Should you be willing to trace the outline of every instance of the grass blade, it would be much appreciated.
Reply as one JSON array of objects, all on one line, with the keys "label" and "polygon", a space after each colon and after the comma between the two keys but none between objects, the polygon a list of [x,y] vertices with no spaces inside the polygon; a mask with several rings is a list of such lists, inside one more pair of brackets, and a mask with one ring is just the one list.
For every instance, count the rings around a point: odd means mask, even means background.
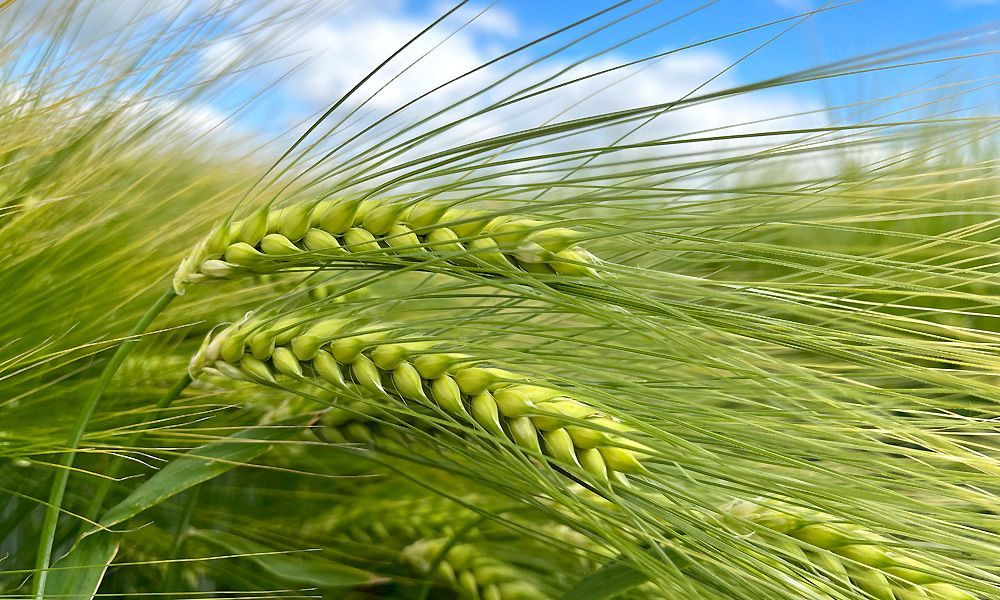
[{"label": "grass blade", "polygon": [[170,287],[146,312],[130,333],[130,338],[119,345],[102,372],[98,384],[82,406],[67,444],[68,451],[63,454],[60,462],[61,468],[56,474],[51,488],[36,559],[35,577],[33,583],[33,595],[38,600],[45,598],[47,573],[57,528],[59,514],[76,450],[97,404],[111,380],[137,341],[136,336],[144,332],[157,315],[168,305],[176,295]]},{"label": "grass blade", "polygon": [[306,415],[285,420],[274,424],[248,428],[223,440],[196,448],[166,466],[119,503],[107,511],[99,522],[102,526],[109,527],[121,522],[193,486],[216,477],[267,452],[271,445],[266,442],[284,439],[296,434],[307,421]]},{"label": "grass blade", "polygon": [[48,578],[45,593],[51,597],[74,600],[79,599],[93,599],[111,562],[117,553],[119,546],[118,536],[103,532],[84,539],[74,549],[55,565]]},{"label": "grass blade", "polygon": [[291,555],[277,552],[276,550],[227,532],[199,530],[191,535],[236,554],[244,555],[269,573],[291,583],[330,588],[354,587],[379,582],[380,578],[371,573],[324,559],[306,555]]}]

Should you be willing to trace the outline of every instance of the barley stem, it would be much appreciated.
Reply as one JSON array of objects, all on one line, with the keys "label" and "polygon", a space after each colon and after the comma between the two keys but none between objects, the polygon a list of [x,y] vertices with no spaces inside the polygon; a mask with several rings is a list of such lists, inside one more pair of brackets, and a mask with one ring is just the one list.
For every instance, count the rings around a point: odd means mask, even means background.
[{"label": "barley stem", "polygon": [[152,322],[170,303],[177,294],[171,286],[165,291],[137,322],[125,340],[120,343],[104,368],[95,387],[82,406],[67,442],[67,450],[62,456],[50,491],[41,531],[32,588],[32,596],[37,600],[44,600],[47,576],[62,503],[75,454],[90,419],[100,399],[117,371],[136,344],[139,335],[143,333]]}]

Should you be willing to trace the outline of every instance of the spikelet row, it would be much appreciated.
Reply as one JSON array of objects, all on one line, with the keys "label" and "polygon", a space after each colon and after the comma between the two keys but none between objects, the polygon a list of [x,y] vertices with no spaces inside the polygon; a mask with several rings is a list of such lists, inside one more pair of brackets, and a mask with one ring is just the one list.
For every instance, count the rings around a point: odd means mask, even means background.
[{"label": "spikelet row", "polygon": [[507,216],[495,217],[485,212],[453,208],[445,204],[431,201],[403,202],[342,199],[300,203],[280,209],[265,208],[245,219],[221,225],[183,260],[174,277],[174,291],[182,294],[187,285],[213,279],[224,279],[246,274],[264,274],[295,268],[319,268],[333,261],[351,258],[372,260],[388,255],[411,258],[427,258],[429,252],[443,261],[482,267],[489,272],[513,271],[570,275],[582,275],[592,272],[593,256],[575,244],[581,239],[578,232],[536,220]]},{"label": "spikelet row", "polygon": [[[461,598],[511,600],[548,597],[532,581],[539,573],[508,563],[494,546],[510,539],[506,528],[501,529],[498,539],[489,524],[478,524],[470,528],[462,526],[481,516],[477,512],[437,495],[418,495],[387,499],[383,493],[336,506],[307,525],[308,531],[330,537],[338,542],[363,546],[350,552],[371,552],[380,557],[397,561],[455,592]],[[615,555],[567,526],[531,520],[531,527],[544,537],[573,548],[585,548],[592,553],[598,552],[609,558]],[[576,563],[580,573],[592,570],[598,566],[588,555],[581,554],[570,559],[569,565]],[[451,540],[460,535],[461,543],[452,546],[442,559],[445,564],[432,571],[431,567],[444,548],[445,540]],[[468,494],[462,496],[462,504],[482,505],[487,498]],[[544,577],[563,578],[567,573],[545,573]],[[570,579],[575,579],[575,573],[568,573]]]},{"label": "spikelet row", "polygon": [[417,570],[453,588],[462,600],[542,600],[549,597],[525,579],[525,574],[519,569],[479,551],[475,546],[468,544],[456,544],[449,548],[433,573],[430,572],[435,560],[444,549],[448,540],[443,538],[419,540],[402,550],[403,560]]},{"label": "spikelet row", "polygon": [[[550,458],[558,466],[574,468],[605,484],[622,473],[640,473],[645,470],[639,460],[643,447],[619,435],[628,431],[622,424],[556,388],[542,386],[517,373],[490,366],[460,354],[434,352],[431,343],[393,339],[393,329],[387,324],[360,329],[356,321],[329,318],[315,319],[293,313],[270,321],[251,317],[209,338],[192,362],[192,375],[211,369],[227,377],[274,385],[282,381],[294,388],[295,384],[309,384],[326,390],[351,389],[376,398],[442,413],[467,424],[478,424],[484,432],[504,442],[516,444],[534,456]],[[356,439],[366,439],[370,411],[351,405],[332,409],[324,417],[324,424],[342,430],[351,430]]]},{"label": "spikelet row", "polygon": [[[339,528],[338,536],[357,544],[368,545],[384,544],[404,542],[409,543],[423,539],[442,536],[452,536],[455,532],[453,526],[447,521],[458,519],[457,515],[464,514],[455,510],[453,504],[445,506],[441,514],[433,518],[427,517],[420,514],[406,513],[404,519],[394,520],[375,520],[365,525],[348,524]],[[423,502],[429,498],[421,498]]]},{"label": "spikelet row", "polygon": [[899,554],[888,548],[887,541],[855,524],[841,522],[821,513],[784,505],[766,507],[756,503],[745,501],[734,501],[723,507],[723,513],[730,518],[738,529],[748,522],[784,536],[775,538],[772,542],[781,544],[783,550],[802,564],[820,568],[825,574],[845,583],[850,583],[878,600],[975,600],[975,596],[943,580],[932,566]]}]

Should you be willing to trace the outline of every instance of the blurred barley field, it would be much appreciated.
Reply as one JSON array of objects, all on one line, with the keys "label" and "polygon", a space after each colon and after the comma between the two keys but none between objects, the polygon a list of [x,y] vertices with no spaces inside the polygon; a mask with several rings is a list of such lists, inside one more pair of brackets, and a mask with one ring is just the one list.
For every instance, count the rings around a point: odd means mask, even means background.
[{"label": "blurred barley field", "polygon": [[[1000,275],[996,23],[928,36],[757,78],[735,75],[735,68],[787,42],[787,35],[855,4],[827,2],[769,19],[747,12],[745,25],[716,33],[683,28],[718,3],[611,3],[574,13],[465,65],[454,48],[473,30],[506,27],[490,4],[436,5],[419,27],[370,38],[379,59],[314,106],[279,120],[280,88],[313,67],[292,24],[354,18],[348,3],[210,2],[122,3],[13,0],[0,7],[0,598],[454,598],[483,600],[641,598],[1000,599]],[[858,91],[850,101],[790,105],[789,91],[837,84]],[[745,41],[745,54],[707,61],[709,76],[682,60],[721,40]],[[650,96],[614,92],[644,76],[673,85]],[[351,62],[349,45],[333,37],[319,41]],[[619,48],[658,41],[655,50],[624,56]],[[686,43],[666,39],[667,28],[684,29]]]}]

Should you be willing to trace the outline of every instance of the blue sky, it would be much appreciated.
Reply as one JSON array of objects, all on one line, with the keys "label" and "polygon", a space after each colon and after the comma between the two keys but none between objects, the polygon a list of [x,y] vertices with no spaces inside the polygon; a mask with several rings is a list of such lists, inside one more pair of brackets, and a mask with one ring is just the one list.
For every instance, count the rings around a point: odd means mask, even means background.
[{"label": "blue sky", "polygon": [[[287,39],[278,43],[268,42],[244,50],[255,59],[274,62],[207,108],[225,112],[246,96],[240,93],[266,86],[297,65],[301,72],[283,81],[242,119],[243,125],[286,127],[337,98],[394,49],[453,4],[452,0],[242,0],[234,5],[258,6],[283,15],[313,5],[320,14],[287,21]],[[760,80],[831,61],[954,31],[992,24],[1000,29],[1000,0],[838,0],[843,6],[815,15],[787,31],[727,73],[726,84],[736,85]],[[640,13],[574,46],[548,62],[556,67],[708,4],[698,11],[622,47],[593,64],[597,69],[796,15],[822,4],[821,0],[632,0],[594,23],[604,22],[642,8]],[[513,47],[607,7],[618,0],[498,0],[485,16],[458,32],[409,75],[381,95],[381,110],[399,104],[437,81],[455,76]],[[708,78],[791,25],[791,21],[681,52],[669,67],[622,83],[636,99],[669,102],[669,94],[684,94],[698,77]],[[787,90],[801,101],[837,104],[878,93],[890,93],[943,74],[953,79],[991,76],[1000,73],[1000,59],[991,57],[963,63],[963,72],[949,73],[954,64],[879,73],[875,76],[849,78]],[[88,22],[105,34],[139,12],[186,4],[197,6],[206,0],[114,0],[92,0]],[[446,23],[426,41],[436,43],[492,0],[472,0],[467,11]],[[22,5],[39,9],[70,0],[23,0]],[[208,48],[204,68],[211,70],[211,62],[232,48]],[[683,80],[669,90],[655,84],[675,79]],[[532,49],[526,59],[553,47],[544,45]]]},{"label": "blue sky", "polygon": [[[765,51],[742,67],[745,72],[765,75],[777,70],[789,70],[807,67],[821,60],[827,60],[898,44],[954,30],[969,28],[1000,19],[1000,2],[983,0],[863,0],[854,4],[815,15],[807,22],[794,28],[775,43],[773,51]],[[814,0],[722,0],[631,47],[628,52],[638,55],[656,51],[671,44],[683,44],[708,34],[736,31],[747,26],[789,17],[824,4]],[[517,16],[518,20],[540,29],[554,26],[572,17],[601,9],[609,3],[604,0],[505,0],[498,5]],[[650,10],[643,23],[682,13],[704,2],[697,1],[670,1]],[[716,47],[738,51],[747,47],[743,41],[719,42]],[[756,42],[769,34],[752,37]]]},{"label": "blue sky", "polygon": [[[414,98],[493,59],[504,52],[607,7],[610,0],[501,0],[485,14],[471,20],[491,0],[475,0],[427,35],[358,92],[325,126],[339,126],[335,134],[322,142],[325,148],[347,143],[366,148],[385,135],[414,125],[408,137],[449,124],[446,133],[410,150],[417,153],[533,128],[542,124],[648,106],[671,104],[671,108],[634,132],[631,125],[585,132],[578,139],[545,141],[548,151],[604,146],[627,134],[627,143],[672,137],[727,137],[713,142],[691,144],[692,151],[744,149],[759,140],[737,136],[763,132],[771,134],[841,124],[962,116],[970,109],[996,115],[1000,106],[1000,55],[771,88],[681,108],[672,104],[693,94],[746,85],[824,63],[978,26],[995,32],[975,47],[949,49],[945,55],[1000,50],[1000,0],[862,0],[815,15],[791,28],[811,0],[634,0],[585,25],[438,91],[383,124],[380,120]],[[225,5],[213,0],[82,0],[81,40],[114,40],[117,28],[148,13],[153,26],[172,22],[171,9],[198,22],[212,5],[223,5],[280,29],[242,30],[247,24],[229,13],[217,14],[219,39],[205,40],[171,81],[169,94],[151,101],[160,113],[175,114],[178,128],[201,134],[231,133],[254,144],[270,139],[278,152],[374,67],[451,6],[454,0],[237,0]],[[783,19],[788,21],[685,50],[629,69],[611,70],[617,65]],[[56,13],[73,0],[23,0],[21,19],[52,9]],[[192,100],[180,100],[194,85],[220,73],[240,73]],[[599,26],[614,25],[519,73],[520,67]],[[579,78],[585,79],[525,101],[519,98],[523,90]],[[235,56],[261,66],[246,71],[230,67]],[[734,66],[734,62],[780,33],[780,37]],[[580,65],[575,61],[609,47],[611,51]],[[618,44],[652,28],[651,33],[617,48]],[[413,125],[438,111],[442,114],[431,121]],[[640,10],[620,23],[614,20]],[[781,136],[765,138],[781,144]],[[350,119],[340,128],[339,117]]]},{"label": "blue sky", "polygon": [[[817,14],[792,28],[737,67],[744,80],[761,79],[781,73],[807,68],[820,63],[907,43],[923,38],[985,25],[992,22],[1000,28],[1000,0],[861,0],[854,3]],[[795,16],[827,4],[836,5],[848,2],[824,2],[817,0],[721,0],[622,49],[620,54],[634,58],[756,25]],[[496,7],[512,14],[520,25],[519,39],[527,39],[609,6],[610,0],[501,0]],[[643,12],[641,17],[633,19],[610,34],[581,44],[576,52],[584,53],[611,37],[623,38],[626,32],[634,32],[710,3],[704,0],[668,0]],[[713,43],[708,48],[722,52],[735,59],[792,24],[787,24]],[[415,13],[440,6],[441,1],[407,3]],[[628,6],[640,7],[649,3],[639,0]]]},{"label": "blue sky", "polygon": [[[812,17],[808,25],[801,26],[783,38],[781,45],[807,49],[807,53],[785,52],[775,55],[784,66],[793,68],[808,64],[820,48],[828,56],[852,53],[900,43],[957,29],[972,27],[1000,19],[1000,2],[992,0],[863,0]],[[750,24],[779,19],[821,6],[823,2],[802,0],[721,0],[678,25],[663,31],[655,38],[634,47],[637,52],[654,50],[666,42],[684,42],[695,32],[716,31],[734,31]],[[504,0],[497,5],[513,13],[524,23],[553,26],[573,16],[595,11],[609,4],[606,0]],[[656,15],[677,14],[704,3],[699,1],[670,1],[649,12]],[[424,3],[414,3],[415,8]]]},{"label": "blue sky", "polygon": [[[1000,0],[863,0],[813,16],[739,64],[733,73],[741,83],[765,78],[825,62],[956,30],[1000,22]],[[616,60],[631,59],[776,20],[790,17],[822,4],[816,0],[720,0],[712,4],[704,0],[666,0],[566,52],[565,58],[583,55],[610,42],[623,39],[646,28],[678,16],[706,3],[711,5],[614,52]],[[480,54],[472,58],[480,59],[494,55],[496,51],[528,40],[608,6],[609,0],[500,0],[490,13],[494,27],[471,28],[464,33]],[[416,27],[442,11],[449,3],[439,0],[365,0],[372,18]],[[790,26],[791,22],[707,45],[702,49],[734,60]],[[846,101],[856,93],[871,93],[860,88],[865,82],[855,79],[849,82],[838,82],[810,93],[833,94],[833,101]],[[646,0],[636,0],[612,13],[618,16],[651,3]],[[912,74],[916,83],[924,74],[908,70],[891,75],[899,82]]]},{"label": "blue sky", "polygon": [[[601,92],[599,82],[560,91],[554,99],[566,106],[587,100],[578,113],[589,114],[678,99],[722,71],[717,87],[745,84],[831,61],[962,29],[1000,23],[1000,0],[843,0],[844,6],[815,15],[789,29],[793,20],[677,53],[626,78],[623,71],[606,80],[614,86]],[[209,72],[229,54],[243,52],[268,65],[204,105],[204,120],[211,123],[213,110],[221,118],[256,90],[264,88],[295,67],[296,72],[279,83],[234,121],[238,127],[268,134],[287,130],[338,98],[388,54],[448,8],[451,0],[357,0],[344,9],[340,0],[271,0],[256,5],[272,11],[315,6],[320,13],[286,20],[283,40],[252,43],[240,38],[206,48],[201,67]],[[469,70],[511,48],[608,6],[611,0],[500,0],[486,15],[459,29],[488,0],[476,0],[396,63],[401,68],[441,41],[442,45],[379,94],[370,106],[374,115],[383,114],[433,86]],[[707,4],[704,8],[573,70],[575,76],[799,14],[821,4],[816,0],[634,0],[592,23],[604,23],[642,8],[639,14],[575,45],[531,71],[517,83],[524,87],[582,57]],[[995,56],[971,61],[934,65],[796,86],[752,94],[734,105],[722,103],[693,112],[684,123],[690,130],[721,126],[726,119],[745,121],[848,103],[857,99],[893,94],[941,76],[953,81],[997,76],[1000,62]],[[517,65],[520,58],[489,69],[468,81],[439,93],[421,109],[427,113],[495,80]],[[150,6],[146,0],[117,0],[117,4],[97,1],[93,21],[99,25]],[[479,129],[465,134],[477,135],[519,125],[517,117],[506,121],[484,119]],[[781,36],[732,68],[733,62],[784,30]],[[555,46],[551,43],[532,48],[522,59],[537,57]],[[374,90],[399,71],[391,68],[373,82]],[[986,91],[996,101],[995,86]],[[191,0],[164,0],[165,5]]]}]

